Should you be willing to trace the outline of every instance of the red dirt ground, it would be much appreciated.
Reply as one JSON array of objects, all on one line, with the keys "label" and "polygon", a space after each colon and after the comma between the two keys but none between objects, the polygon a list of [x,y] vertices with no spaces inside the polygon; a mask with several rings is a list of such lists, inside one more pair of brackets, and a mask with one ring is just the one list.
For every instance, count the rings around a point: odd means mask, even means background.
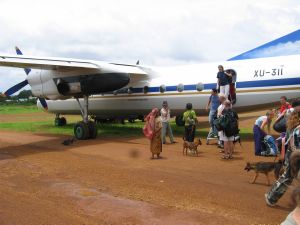
[{"label": "red dirt ground", "polygon": [[246,161],[271,161],[273,158],[265,158],[255,157],[253,153],[253,143],[245,140],[241,146],[237,145],[233,161],[221,161],[219,151],[215,145],[201,145],[199,157],[182,156],[182,140],[177,138],[179,143],[172,145],[165,145],[162,152],[163,159],[157,160],[150,160],[149,144],[145,138],[126,138],[104,139],[99,137],[95,140],[79,141],[70,146],[64,146],[60,143],[67,137],[60,136],[0,131],[0,225],[52,225],[83,224],[87,225],[104,224],[147,224],[177,225],[189,224],[280,224],[292,209],[289,205],[290,190],[279,202],[277,207],[271,208],[267,207],[264,200],[264,194],[269,188],[266,184],[266,178],[262,175],[258,177],[257,184],[248,184],[254,172],[245,173],[244,168]]}]

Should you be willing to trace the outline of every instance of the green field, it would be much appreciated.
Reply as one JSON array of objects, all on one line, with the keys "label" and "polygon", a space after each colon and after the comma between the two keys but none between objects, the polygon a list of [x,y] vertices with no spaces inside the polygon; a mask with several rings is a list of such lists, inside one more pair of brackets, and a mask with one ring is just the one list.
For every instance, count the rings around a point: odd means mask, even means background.
[{"label": "green field", "polygon": [[[21,116],[27,114],[31,114],[27,121],[22,121],[8,122],[4,121],[0,122],[0,130],[9,130],[23,132],[43,133],[58,134],[69,135],[73,135],[73,127],[76,122],[80,120],[80,116],[71,116],[71,118],[67,116],[68,124],[62,127],[54,127],[54,115],[49,114],[45,113],[45,116],[41,122],[36,119],[33,123],[30,119],[35,117],[35,115],[39,115],[44,112],[40,112],[35,105],[0,105],[0,116],[3,115]],[[142,136],[142,129],[145,123],[138,121],[134,123],[128,123],[122,124],[115,123],[107,124],[98,124],[98,132],[99,136],[107,136],[105,137],[118,136],[128,137],[135,136]],[[202,123],[201,122],[196,134],[202,137],[206,137],[208,130],[207,123]],[[184,127],[180,127],[176,126],[175,122],[172,122],[171,125],[175,136],[182,136],[184,132]],[[243,138],[252,138],[252,128],[241,128],[241,133],[240,133]]]},{"label": "green field", "polygon": [[32,113],[41,111],[37,108],[37,106],[36,105],[28,104],[23,104],[25,105],[19,104],[3,104],[1,105],[0,106],[0,115],[15,114]]}]

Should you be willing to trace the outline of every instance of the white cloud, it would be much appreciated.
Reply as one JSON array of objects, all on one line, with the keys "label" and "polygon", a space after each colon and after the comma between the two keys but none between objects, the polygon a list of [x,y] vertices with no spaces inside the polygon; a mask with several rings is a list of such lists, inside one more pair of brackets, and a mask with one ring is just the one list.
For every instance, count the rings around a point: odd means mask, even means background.
[{"label": "white cloud", "polygon": [[[226,1],[222,0],[154,0],[150,1],[142,0],[87,0],[83,1],[49,0],[40,1],[34,0],[0,0],[0,23],[1,33],[0,52],[14,53],[14,46],[18,45],[26,54],[50,56],[94,59],[128,63],[134,63],[138,59],[145,64],[156,65],[192,63],[206,61],[225,60],[253,48],[298,29],[300,24],[300,6],[296,0],[243,0],[239,1],[231,0]],[[0,92],[25,78],[25,74],[20,76],[22,70],[0,68]]]}]

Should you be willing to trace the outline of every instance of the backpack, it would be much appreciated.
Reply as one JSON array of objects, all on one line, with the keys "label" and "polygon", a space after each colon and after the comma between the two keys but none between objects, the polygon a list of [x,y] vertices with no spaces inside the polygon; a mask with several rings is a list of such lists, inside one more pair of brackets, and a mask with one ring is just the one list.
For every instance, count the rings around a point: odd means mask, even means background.
[{"label": "backpack", "polygon": [[188,117],[187,120],[188,125],[195,125],[195,119],[193,117],[191,112],[190,112]]},{"label": "backpack", "polygon": [[278,152],[278,147],[277,149],[276,141],[273,136],[269,135],[266,135],[263,140],[264,149],[265,150],[261,152],[261,155],[266,156],[276,156]]},{"label": "backpack", "polygon": [[231,110],[230,110],[226,112],[225,113],[220,119],[220,126],[223,127],[223,130],[226,136],[228,137],[235,136],[239,134],[238,121],[236,117],[234,112]]},{"label": "backpack", "polygon": [[213,123],[215,127],[218,131],[222,131],[223,129],[222,124],[221,126],[221,121],[222,117],[218,118],[215,118],[213,122]]},{"label": "backpack", "polygon": [[279,119],[275,124],[274,122],[273,128],[275,131],[279,133],[286,132],[286,124],[287,120],[285,116],[283,116],[283,117]]}]

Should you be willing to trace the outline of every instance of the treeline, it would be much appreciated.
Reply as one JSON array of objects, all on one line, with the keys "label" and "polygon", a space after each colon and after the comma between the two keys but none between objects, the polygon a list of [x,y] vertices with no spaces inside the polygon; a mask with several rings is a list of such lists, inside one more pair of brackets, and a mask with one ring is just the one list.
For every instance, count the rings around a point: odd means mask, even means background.
[{"label": "treeline", "polygon": [[32,94],[31,90],[21,90],[18,95],[6,96],[2,93],[0,91],[0,104],[36,104],[36,97],[33,97]]}]

